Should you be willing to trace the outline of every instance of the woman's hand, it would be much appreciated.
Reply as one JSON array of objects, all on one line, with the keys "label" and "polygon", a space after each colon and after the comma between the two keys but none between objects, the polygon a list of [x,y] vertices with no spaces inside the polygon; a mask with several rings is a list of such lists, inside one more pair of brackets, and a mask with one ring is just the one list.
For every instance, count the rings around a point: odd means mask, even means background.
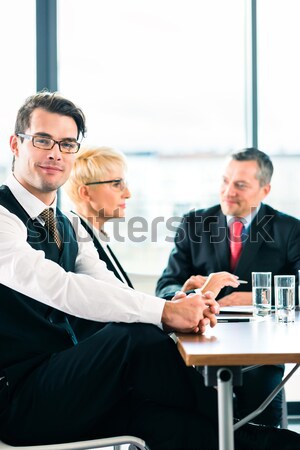
[{"label": "woman's hand", "polygon": [[239,285],[238,277],[237,276],[225,271],[223,272],[218,272],[210,274],[207,278],[205,283],[204,284],[201,289],[202,294],[203,294],[208,291],[212,292],[214,294],[215,298],[219,293],[223,287],[228,286],[234,287],[238,287]]},{"label": "woman's hand", "polygon": [[207,279],[208,278],[200,275],[194,275],[187,279],[182,287],[182,291],[185,292],[189,290],[195,289],[198,288],[202,288],[202,287],[205,283]]},{"label": "woman's hand", "polygon": [[248,305],[252,305],[252,293],[250,292],[240,291],[238,292],[233,292],[230,294],[221,298],[218,302],[220,306],[227,306]]}]

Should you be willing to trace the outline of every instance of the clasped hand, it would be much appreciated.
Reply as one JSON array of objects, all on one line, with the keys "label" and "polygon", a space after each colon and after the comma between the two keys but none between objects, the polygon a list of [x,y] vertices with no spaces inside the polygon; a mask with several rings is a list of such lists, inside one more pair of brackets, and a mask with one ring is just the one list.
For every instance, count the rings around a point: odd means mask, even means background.
[{"label": "clasped hand", "polygon": [[216,325],[217,319],[215,315],[219,312],[219,304],[214,300],[224,286],[239,287],[238,277],[225,271],[224,272],[212,273],[208,277],[194,276],[189,279],[189,283],[185,283],[184,287],[196,288],[201,284],[201,294],[192,294],[186,295],[183,291],[178,292],[170,302],[166,302],[162,316],[162,321],[166,330],[171,331],[176,331],[186,333],[204,333],[207,326],[209,325],[212,327]]},{"label": "clasped hand", "polygon": [[171,301],[166,302],[163,312],[162,319],[164,326],[167,331],[175,331],[185,333],[204,333],[207,326],[209,325],[212,327],[216,325],[217,319],[215,315],[219,312],[219,305],[214,299],[214,294],[210,292],[206,292],[205,294],[191,294],[187,295],[182,292],[178,292]]}]

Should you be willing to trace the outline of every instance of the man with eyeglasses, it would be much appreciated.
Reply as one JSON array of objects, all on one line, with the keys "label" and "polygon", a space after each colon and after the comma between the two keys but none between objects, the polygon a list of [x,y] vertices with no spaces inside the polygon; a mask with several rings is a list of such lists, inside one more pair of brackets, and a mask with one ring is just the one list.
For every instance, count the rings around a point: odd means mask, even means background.
[{"label": "man with eyeglasses", "polygon": [[[74,154],[79,148],[78,140],[85,133],[85,119],[81,110],[68,100],[56,94],[44,92],[29,97],[18,112],[15,131],[9,143],[14,157],[13,173],[0,189],[0,369],[0,439],[14,445],[50,444],[124,434],[135,434],[146,440],[151,449],[218,449],[216,391],[203,385],[202,376],[192,368],[185,366],[173,341],[163,329],[185,332],[203,332],[208,324],[215,326],[218,307],[211,295],[180,296],[177,301],[170,302],[132,290],[105,268],[91,242],[86,242],[84,229],[75,230],[70,222],[56,206],[57,190],[68,178],[74,159]],[[236,432],[236,450],[255,448],[279,450],[300,448],[300,436],[290,431],[247,425]],[[71,326],[73,317],[99,323],[98,331],[82,341]],[[226,284],[237,286],[236,278],[229,274]],[[53,237],[54,233],[60,233],[61,245]]]}]

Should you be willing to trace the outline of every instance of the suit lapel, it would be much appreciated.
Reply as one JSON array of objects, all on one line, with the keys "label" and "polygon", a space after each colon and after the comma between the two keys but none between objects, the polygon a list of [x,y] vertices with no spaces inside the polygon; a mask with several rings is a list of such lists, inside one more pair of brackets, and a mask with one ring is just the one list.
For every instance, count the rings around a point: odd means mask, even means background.
[{"label": "suit lapel", "polygon": [[210,227],[211,231],[210,236],[211,240],[216,256],[216,260],[218,267],[215,271],[229,271],[230,261],[229,247],[228,236],[228,229],[226,221],[226,217],[224,215],[220,210],[216,217],[216,221],[210,223]]}]

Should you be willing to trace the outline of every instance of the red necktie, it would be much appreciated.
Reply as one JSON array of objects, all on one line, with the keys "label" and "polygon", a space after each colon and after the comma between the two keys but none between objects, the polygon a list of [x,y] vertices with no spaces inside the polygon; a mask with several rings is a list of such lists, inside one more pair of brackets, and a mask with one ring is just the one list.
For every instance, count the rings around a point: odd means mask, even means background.
[{"label": "red necktie", "polygon": [[242,249],[242,236],[243,224],[242,222],[238,220],[234,220],[230,225],[230,250],[231,254],[230,261],[230,268],[233,273],[235,269],[239,259]]}]

